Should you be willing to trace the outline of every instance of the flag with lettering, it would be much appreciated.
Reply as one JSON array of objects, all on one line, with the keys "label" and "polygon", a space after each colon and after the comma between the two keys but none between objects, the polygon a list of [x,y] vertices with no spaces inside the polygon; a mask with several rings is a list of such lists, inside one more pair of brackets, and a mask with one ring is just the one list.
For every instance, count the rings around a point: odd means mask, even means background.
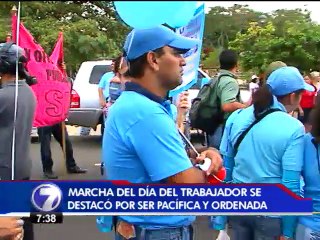
[{"label": "flag with lettering", "polygon": [[[64,121],[67,117],[70,104],[70,100],[71,86],[65,74],[58,65],[60,64],[58,60],[54,61],[48,56],[40,45],[35,40],[31,34],[21,22],[19,28],[18,45],[24,49],[28,61],[26,67],[30,75],[34,76],[37,80],[37,84],[33,85],[32,87],[37,99],[37,105],[34,126],[37,127],[49,126]],[[13,41],[17,43],[17,15],[12,15],[12,31]],[[59,48],[52,53],[59,52],[59,56],[63,50],[59,49],[62,45],[59,40],[64,38],[59,38],[56,47]]]},{"label": "flag with lettering", "polygon": [[175,96],[180,93],[188,89],[194,85],[197,81],[198,69],[200,62],[202,45],[203,37],[205,22],[205,18],[204,3],[197,8],[193,17],[187,26],[176,29],[176,33],[177,33],[183,36],[199,40],[200,44],[187,52],[184,56],[186,62],[186,66],[184,66],[184,72],[182,78],[182,84],[177,87],[169,92],[169,97]]}]

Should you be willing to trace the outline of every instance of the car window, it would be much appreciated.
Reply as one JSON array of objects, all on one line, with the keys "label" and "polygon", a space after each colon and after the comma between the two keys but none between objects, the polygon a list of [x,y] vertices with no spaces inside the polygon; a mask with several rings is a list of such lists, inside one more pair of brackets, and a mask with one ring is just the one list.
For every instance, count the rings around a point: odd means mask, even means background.
[{"label": "car window", "polygon": [[101,78],[106,72],[110,72],[111,70],[111,65],[97,65],[93,67],[90,77],[89,82],[91,84],[98,84]]},{"label": "car window", "polygon": [[198,70],[197,81],[190,89],[199,89],[201,88],[202,80],[202,79],[206,77],[199,71]]}]

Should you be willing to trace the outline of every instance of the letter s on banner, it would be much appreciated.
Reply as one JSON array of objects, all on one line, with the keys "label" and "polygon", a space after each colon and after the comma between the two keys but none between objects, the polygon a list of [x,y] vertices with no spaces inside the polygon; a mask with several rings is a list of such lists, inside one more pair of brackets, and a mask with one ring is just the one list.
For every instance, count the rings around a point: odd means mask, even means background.
[{"label": "letter s on banner", "polygon": [[[70,97],[58,97],[54,100],[47,101],[46,93],[50,91],[63,93],[71,92],[71,84],[67,81],[54,81],[54,78],[47,80],[47,70],[58,71],[63,75],[63,74],[56,64],[52,63],[50,59],[39,44],[37,44],[30,32],[25,27],[21,22],[19,28],[19,46],[25,49],[28,49],[27,54],[29,60],[27,64],[28,71],[32,76],[36,77],[38,83],[32,86],[31,86],[37,98],[37,103],[35,119],[33,126],[37,127],[50,126],[65,120],[70,106]],[[13,15],[12,18],[12,27],[17,23],[17,16]],[[13,35],[15,35],[15,29],[13,28]],[[46,111],[49,107],[50,111]]]}]

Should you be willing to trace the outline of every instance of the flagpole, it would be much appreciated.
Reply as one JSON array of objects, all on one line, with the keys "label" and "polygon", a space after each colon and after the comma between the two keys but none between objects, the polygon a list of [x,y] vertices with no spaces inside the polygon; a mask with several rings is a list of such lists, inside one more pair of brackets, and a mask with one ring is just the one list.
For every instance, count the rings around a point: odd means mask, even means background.
[{"label": "flagpole", "polygon": [[66,163],[67,158],[66,160],[66,131],[65,133],[66,129],[65,120],[64,120],[61,125],[62,125],[62,146],[64,158],[64,159]]},{"label": "flagpole", "polygon": [[11,10],[11,33],[9,38],[9,32],[7,35],[7,40],[16,43],[17,28],[20,26],[17,25],[13,26],[13,16],[16,16],[17,14],[18,9],[17,9],[16,5],[13,5],[13,6]]},{"label": "flagpole", "polygon": [[[18,97],[18,82],[19,76],[18,72],[19,72],[18,66],[19,56],[19,52],[17,48],[16,57],[16,70],[15,89],[15,102],[13,128],[12,145],[11,168],[11,180],[15,180],[15,165],[16,157],[15,153],[16,137],[16,125],[17,117]],[[17,14],[16,31],[16,35],[15,33],[16,38],[15,41],[17,46],[19,46],[19,36],[20,30],[19,32],[20,20],[20,8],[21,10],[20,0],[18,3],[18,7],[17,11],[18,15]],[[13,10],[12,13],[12,14],[16,14]]]}]

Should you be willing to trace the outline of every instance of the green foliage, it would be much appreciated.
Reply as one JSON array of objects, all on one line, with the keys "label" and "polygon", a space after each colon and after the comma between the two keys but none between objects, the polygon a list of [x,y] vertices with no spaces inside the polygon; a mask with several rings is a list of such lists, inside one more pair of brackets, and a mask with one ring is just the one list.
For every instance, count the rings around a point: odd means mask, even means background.
[{"label": "green foliage", "polygon": [[259,17],[263,13],[249,9],[247,5],[241,5],[235,4],[234,6],[227,8],[222,7],[218,6],[211,8],[206,17],[204,39],[204,47],[214,47],[221,46],[227,49],[228,45],[228,42],[233,40],[238,32],[245,30],[249,27],[249,23],[252,21],[258,21]]},{"label": "green foliage", "polygon": [[[284,10],[274,13],[273,19],[263,26],[256,23],[251,23],[249,29],[244,33],[238,33],[235,40],[230,43],[230,47],[238,51],[241,57],[241,65],[244,70],[255,70],[263,72],[269,63],[278,60],[282,61],[290,65],[295,66],[301,70],[306,71],[319,68],[320,63],[318,58],[320,49],[320,26],[312,22],[308,16],[308,13],[304,13],[301,11],[295,11],[295,17],[291,19],[284,15]],[[280,13],[281,15],[275,15]]]},{"label": "green foliage", "polygon": [[[124,38],[129,30],[126,26],[118,21],[111,1],[68,1],[64,2],[58,1],[38,1],[33,2],[21,2],[21,20],[37,41],[45,50],[50,55],[61,30],[64,34],[64,39],[65,61],[69,70],[76,71],[81,63],[88,60],[107,59],[113,58],[121,53],[121,48],[123,44]],[[5,39],[7,32],[10,31],[10,10],[16,2],[2,2],[0,12],[0,24],[5,27],[0,30],[0,38]]]},{"label": "green foliage", "polygon": [[[271,61],[280,60],[297,67],[304,71],[311,69],[320,69],[320,63],[318,59],[320,43],[320,29],[318,24],[312,22],[309,11],[300,9],[290,10],[280,9],[275,11],[270,14],[259,12],[250,9],[245,5],[236,5],[229,8],[219,7],[212,8],[206,16],[206,21],[204,41],[204,47],[217,48],[215,47],[231,48],[237,50],[241,55],[240,59],[241,66],[245,71],[262,72]],[[216,53],[211,53],[203,62],[206,66],[214,64],[216,58]]]},{"label": "green foliage", "polygon": [[208,56],[203,62],[203,67],[206,68],[218,68],[219,66],[219,56],[221,52],[224,49],[221,47],[217,47],[217,48],[210,52]]},{"label": "green foliage", "polygon": [[[230,47],[240,52],[241,67],[245,70],[249,70],[254,72],[261,71],[272,61],[279,60],[298,67],[302,70],[319,69],[320,65],[318,58],[320,51],[320,32],[319,25],[311,21],[309,12],[301,9],[289,10],[280,9],[270,14],[255,11],[244,5],[236,4],[230,8],[218,7],[213,7],[206,16],[203,50],[201,57],[204,67],[218,67],[218,56],[222,49]],[[64,32],[64,41],[65,59],[68,69],[75,72],[83,61],[101,59],[110,59],[120,54],[124,39],[130,29],[118,19],[111,1],[32,1],[21,2],[21,19],[27,28],[49,55],[58,37],[59,30]],[[7,33],[11,31],[10,11],[13,5],[19,6],[17,1],[2,1],[0,11],[0,39],[5,40]]]}]

